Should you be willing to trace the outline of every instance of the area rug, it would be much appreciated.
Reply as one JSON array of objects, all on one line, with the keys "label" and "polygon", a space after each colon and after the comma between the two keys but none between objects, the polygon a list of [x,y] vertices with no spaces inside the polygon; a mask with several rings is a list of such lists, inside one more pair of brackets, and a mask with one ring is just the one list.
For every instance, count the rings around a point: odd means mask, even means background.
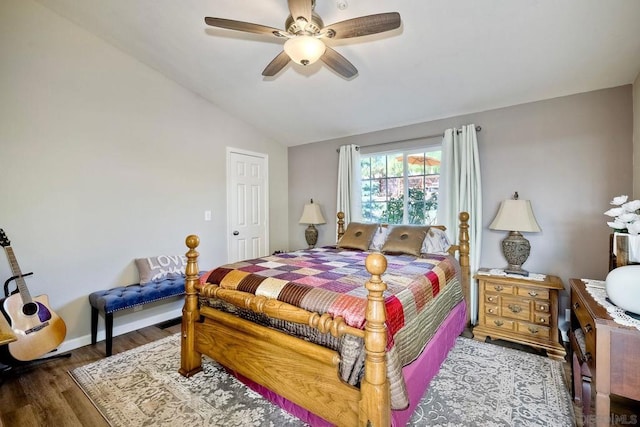
[{"label": "area rug", "polygon": [[[265,400],[231,376],[211,359],[205,358],[203,372],[191,378],[185,378],[178,374],[180,351],[179,335],[177,334],[75,369],[70,374],[111,426],[206,426],[255,427],[305,426],[301,421]],[[464,338],[459,338],[409,422],[412,426],[575,426],[571,401],[563,380],[561,363],[547,358]]]}]

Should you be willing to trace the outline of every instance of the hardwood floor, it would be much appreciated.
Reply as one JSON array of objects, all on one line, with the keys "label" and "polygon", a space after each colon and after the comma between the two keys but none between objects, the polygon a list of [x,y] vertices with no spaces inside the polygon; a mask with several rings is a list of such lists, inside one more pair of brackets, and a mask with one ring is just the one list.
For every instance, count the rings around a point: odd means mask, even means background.
[{"label": "hardwood floor", "polygon": [[[80,366],[105,358],[105,344],[103,340],[94,346],[85,346],[70,352],[71,357],[54,359],[25,370],[21,368],[14,372],[2,376],[0,384],[0,426],[12,427],[49,426],[63,427],[82,426],[107,426],[106,422],[67,372]],[[113,338],[113,354],[119,353],[179,332],[180,324],[169,323],[151,326]]]}]

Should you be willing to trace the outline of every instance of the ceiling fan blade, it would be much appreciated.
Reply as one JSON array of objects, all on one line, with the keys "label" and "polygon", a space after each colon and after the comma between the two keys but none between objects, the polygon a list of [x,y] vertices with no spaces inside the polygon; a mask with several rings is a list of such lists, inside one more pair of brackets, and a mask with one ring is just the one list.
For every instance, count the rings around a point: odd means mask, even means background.
[{"label": "ceiling fan blade", "polygon": [[262,75],[267,77],[276,75],[279,72],[290,62],[290,58],[285,51],[283,51],[273,59],[262,72]]},{"label": "ceiling fan blade", "polygon": [[400,15],[396,12],[390,12],[359,17],[332,24],[323,28],[321,32],[325,34],[328,38],[339,39],[350,38],[364,36],[383,32],[395,29],[399,27],[401,23]]},{"label": "ceiling fan blade", "polygon": [[312,10],[312,0],[288,0],[288,4],[291,16],[295,20],[299,17],[304,18],[307,22],[311,22]]},{"label": "ceiling fan blade", "polygon": [[282,30],[262,25],[245,22],[221,18],[205,17],[205,23],[211,26],[227,29],[266,35],[273,35],[277,37],[286,37],[286,33]]},{"label": "ceiling fan blade", "polygon": [[336,51],[328,46],[327,45],[325,52],[320,59],[328,66],[338,73],[346,78],[350,78],[354,76],[358,73],[357,69],[345,58]]}]

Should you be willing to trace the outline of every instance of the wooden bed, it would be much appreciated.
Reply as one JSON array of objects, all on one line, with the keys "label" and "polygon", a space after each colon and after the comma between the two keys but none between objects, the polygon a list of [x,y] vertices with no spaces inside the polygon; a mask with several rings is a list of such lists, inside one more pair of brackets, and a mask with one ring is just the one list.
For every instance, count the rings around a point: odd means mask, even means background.
[{"label": "wooden bed", "polygon": [[[380,279],[387,267],[386,257],[379,253],[370,253],[365,260],[366,269],[371,276],[365,286],[368,291],[365,316],[366,322],[364,329],[352,328],[340,317],[334,319],[328,314],[320,315],[277,300],[201,282],[198,273],[198,236],[191,235],[186,238],[188,264],[186,268],[186,294],[182,320],[181,366],[179,371],[181,375],[188,377],[200,372],[202,355],[207,355],[229,369],[269,389],[288,400],[335,425],[348,426],[391,426],[390,392],[387,377],[386,355],[387,341],[386,312],[383,293],[388,286]],[[348,334],[363,338],[365,350],[364,373],[359,388],[348,384],[339,377],[338,370],[340,356],[338,352],[199,303],[199,298],[213,297],[243,308],[275,318],[308,326],[337,337]],[[452,255],[456,252],[460,268],[460,281],[467,306],[466,325],[470,323],[468,301],[470,281],[469,260],[468,214],[463,212],[459,215],[460,223],[459,242],[448,250]],[[338,238],[344,233],[343,215],[338,213]]]}]

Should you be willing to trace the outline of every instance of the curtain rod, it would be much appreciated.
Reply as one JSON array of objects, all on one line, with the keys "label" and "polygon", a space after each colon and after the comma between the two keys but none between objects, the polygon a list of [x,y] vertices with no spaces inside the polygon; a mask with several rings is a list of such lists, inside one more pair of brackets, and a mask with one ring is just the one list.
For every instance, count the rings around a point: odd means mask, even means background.
[{"label": "curtain rod", "polygon": [[[444,132],[439,134],[435,134],[431,135],[423,136],[401,140],[388,142],[376,144],[368,145],[365,147],[373,147],[395,143],[399,143],[412,141],[424,139],[429,139],[439,137],[444,137]],[[482,130],[482,126],[476,126],[475,129],[478,133]],[[458,128],[457,132],[459,135],[462,131]],[[355,150],[359,151],[360,147],[358,146]],[[339,147],[335,152],[340,152]]]}]

